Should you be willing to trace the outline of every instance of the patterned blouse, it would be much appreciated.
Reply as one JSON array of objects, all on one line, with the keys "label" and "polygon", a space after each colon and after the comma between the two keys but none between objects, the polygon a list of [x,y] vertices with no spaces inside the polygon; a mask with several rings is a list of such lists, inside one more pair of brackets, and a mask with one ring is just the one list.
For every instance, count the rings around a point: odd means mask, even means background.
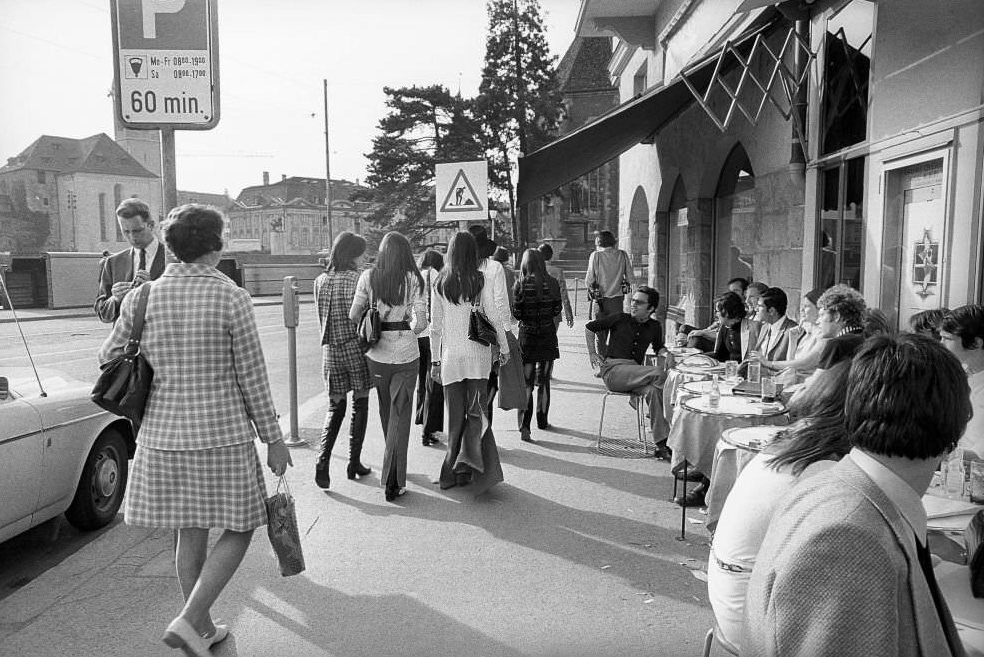
[{"label": "patterned blouse", "polygon": [[514,287],[514,303],[513,314],[523,327],[534,330],[554,328],[554,319],[562,312],[562,302],[558,283],[553,277],[545,276],[539,296],[537,292],[535,279],[529,278],[525,280],[517,281]]},{"label": "patterned blouse", "polygon": [[348,271],[332,271],[323,273],[314,280],[314,294],[321,333],[321,341],[322,345],[337,346],[356,339],[356,325],[349,318],[349,313],[359,277],[359,271],[350,270]]}]

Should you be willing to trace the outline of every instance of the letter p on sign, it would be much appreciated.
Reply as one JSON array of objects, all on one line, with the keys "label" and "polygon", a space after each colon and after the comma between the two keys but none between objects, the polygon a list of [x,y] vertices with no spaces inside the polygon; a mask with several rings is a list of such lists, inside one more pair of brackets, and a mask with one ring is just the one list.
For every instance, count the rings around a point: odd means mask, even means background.
[{"label": "letter p on sign", "polygon": [[182,9],[185,4],[185,0],[142,0],[143,35],[145,39],[156,39],[156,14],[176,13]]}]

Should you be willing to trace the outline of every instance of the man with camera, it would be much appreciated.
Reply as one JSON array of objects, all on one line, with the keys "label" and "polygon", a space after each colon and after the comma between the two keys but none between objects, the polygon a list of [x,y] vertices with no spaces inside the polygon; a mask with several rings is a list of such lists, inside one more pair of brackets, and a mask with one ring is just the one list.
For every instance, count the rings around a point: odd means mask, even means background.
[{"label": "man with camera", "polygon": [[103,258],[100,267],[99,291],[93,307],[100,320],[106,323],[114,323],[118,317],[121,303],[127,293],[149,280],[155,280],[163,273],[165,266],[165,251],[153,232],[155,223],[151,216],[148,203],[136,198],[128,198],[121,202],[116,211],[117,218],[122,234],[132,247]]}]

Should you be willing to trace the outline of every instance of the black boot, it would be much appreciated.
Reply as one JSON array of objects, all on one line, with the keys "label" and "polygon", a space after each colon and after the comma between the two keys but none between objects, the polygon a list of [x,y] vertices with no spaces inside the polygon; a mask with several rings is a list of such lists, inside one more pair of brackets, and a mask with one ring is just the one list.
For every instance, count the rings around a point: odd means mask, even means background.
[{"label": "black boot", "polygon": [[329,408],[325,424],[322,431],[319,456],[316,465],[315,481],[317,486],[323,489],[328,489],[330,485],[329,466],[331,454],[333,448],[346,411],[346,398],[335,401],[329,401]]},{"label": "black boot", "polygon": [[361,463],[361,455],[368,419],[368,397],[353,399],[353,411],[350,424],[350,453],[347,474],[348,480],[370,474],[371,469]]}]

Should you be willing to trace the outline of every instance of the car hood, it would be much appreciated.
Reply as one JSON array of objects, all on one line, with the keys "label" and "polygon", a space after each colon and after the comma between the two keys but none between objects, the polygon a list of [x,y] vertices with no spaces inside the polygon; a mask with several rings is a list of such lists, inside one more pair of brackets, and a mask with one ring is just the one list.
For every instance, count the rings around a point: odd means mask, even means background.
[{"label": "car hood", "polygon": [[[63,394],[78,390],[84,391],[86,398],[91,390],[93,383],[74,378],[55,368],[42,367],[38,369],[38,374],[46,392],[50,395],[54,393]],[[0,375],[8,378],[10,388],[18,394],[27,398],[37,397],[40,393],[37,379],[32,368],[28,367],[14,367],[10,368],[0,368]]]}]

